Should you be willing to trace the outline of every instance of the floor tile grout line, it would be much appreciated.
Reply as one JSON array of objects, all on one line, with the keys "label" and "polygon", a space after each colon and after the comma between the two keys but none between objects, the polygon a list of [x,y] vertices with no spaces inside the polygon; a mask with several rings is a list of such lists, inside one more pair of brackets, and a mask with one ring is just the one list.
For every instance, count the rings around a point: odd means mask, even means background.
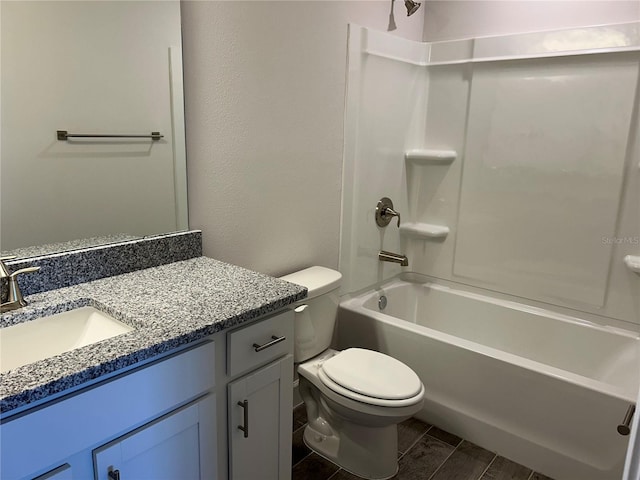
[{"label": "floor tile grout line", "polygon": [[418,442],[422,440],[427,434],[431,427],[430,427],[421,434],[419,436],[415,441],[411,443],[409,447],[403,452],[401,452],[401,454],[399,458],[398,457],[398,461],[404,457],[408,452],[418,444]]},{"label": "floor tile grout line", "polygon": [[430,434],[427,432],[424,434],[427,435],[431,437],[431,438],[439,441],[446,445],[454,447],[454,449],[456,449],[466,440],[462,438],[461,437],[458,443],[454,444],[449,443],[446,441],[432,435],[428,435]]},{"label": "floor tile grout line", "polygon": [[301,463],[309,457],[313,452],[314,451],[311,451],[308,453],[297,462],[291,466],[292,469]]},{"label": "floor tile grout line", "polygon": [[494,457],[491,460],[487,466],[479,476],[477,480],[481,480],[485,473],[489,470],[491,466],[495,461],[498,457],[497,453],[494,453]]},{"label": "floor tile grout line", "polygon": [[[454,453],[458,448],[459,447],[455,446],[448,456],[444,460],[427,480],[432,480],[438,472]],[[446,445],[446,442],[442,442],[441,440],[435,439],[437,440]],[[434,438],[436,437],[431,437]]]},{"label": "floor tile grout line", "polygon": [[[293,471],[293,468],[309,457],[313,452],[310,448],[309,450],[311,450],[303,457],[300,460],[294,464],[292,464],[291,468]],[[292,436],[301,429],[302,429],[307,426],[307,422],[300,427],[292,431]],[[306,443],[305,446],[306,448]]]},{"label": "floor tile grout line", "polygon": [[326,480],[329,480],[334,477],[341,471],[342,471],[342,468],[338,468],[338,470],[337,470],[328,477],[327,478]]}]

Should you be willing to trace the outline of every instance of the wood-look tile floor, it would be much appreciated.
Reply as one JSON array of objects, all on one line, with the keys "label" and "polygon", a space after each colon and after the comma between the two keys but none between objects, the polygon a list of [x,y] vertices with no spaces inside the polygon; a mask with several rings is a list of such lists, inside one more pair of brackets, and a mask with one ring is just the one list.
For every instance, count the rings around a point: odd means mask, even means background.
[{"label": "wood-look tile floor", "polygon": [[[548,477],[482,448],[472,443],[436,427],[412,418],[400,424],[398,428],[399,470],[394,479],[403,480],[553,480]],[[293,421],[292,480],[356,480],[360,478],[347,472],[313,452],[303,442],[303,431],[307,421],[304,404],[295,408]]]}]

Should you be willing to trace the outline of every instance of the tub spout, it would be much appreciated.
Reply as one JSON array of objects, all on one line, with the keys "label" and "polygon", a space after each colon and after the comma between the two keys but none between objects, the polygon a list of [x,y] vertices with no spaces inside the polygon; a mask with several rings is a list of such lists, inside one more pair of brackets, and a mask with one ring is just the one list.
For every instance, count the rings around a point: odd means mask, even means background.
[{"label": "tub spout", "polygon": [[394,253],[386,251],[380,250],[378,256],[379,261],[385,261],[389,262],[398,263],[402,266],[408,266],[408,258],[404,255]]}]

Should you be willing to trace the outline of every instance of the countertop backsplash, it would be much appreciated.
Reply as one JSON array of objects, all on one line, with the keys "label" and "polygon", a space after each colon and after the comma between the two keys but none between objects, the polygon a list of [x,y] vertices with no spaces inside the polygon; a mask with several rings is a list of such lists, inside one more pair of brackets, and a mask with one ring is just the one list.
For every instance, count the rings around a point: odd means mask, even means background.
[{"label": "countertop backsplash", "polygon": [[[30,266],[39,266],[40,270],[36,273],[26,274],[19,277],[19,285],[24,296],[80,284],[99,279],[202,256],[202,233],[198,230],[193,230],[139,238],[130,240],[68,251],[7,261],[5,262],[10,272]],[[1,301],[6,301],[6,282],[1,285]]]}]

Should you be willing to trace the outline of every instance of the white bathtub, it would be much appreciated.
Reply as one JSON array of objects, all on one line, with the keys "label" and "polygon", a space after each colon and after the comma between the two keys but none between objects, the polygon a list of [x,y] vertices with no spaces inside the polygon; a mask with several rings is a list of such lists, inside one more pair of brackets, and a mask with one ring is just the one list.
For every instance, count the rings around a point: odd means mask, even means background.
[{"label": "white bathtub", "polygon": [[[618,435],[616,428],[623,418],[630,403],[635,403],[640,375],[640,342],[636,333],[601,326],[579,319],[522,304],[458,290],[428,282],[409,281],[397,278],[368,292],[341,302],[337,328],[337,344],[340,349],[357,346],[379,350],[404,362],[414,369],[426,386],[426,405],[418,417],[500,454],[559,480],[621,479],[628,437]],[[379,297],[386,296],[387,307],[379,310]]]}]

